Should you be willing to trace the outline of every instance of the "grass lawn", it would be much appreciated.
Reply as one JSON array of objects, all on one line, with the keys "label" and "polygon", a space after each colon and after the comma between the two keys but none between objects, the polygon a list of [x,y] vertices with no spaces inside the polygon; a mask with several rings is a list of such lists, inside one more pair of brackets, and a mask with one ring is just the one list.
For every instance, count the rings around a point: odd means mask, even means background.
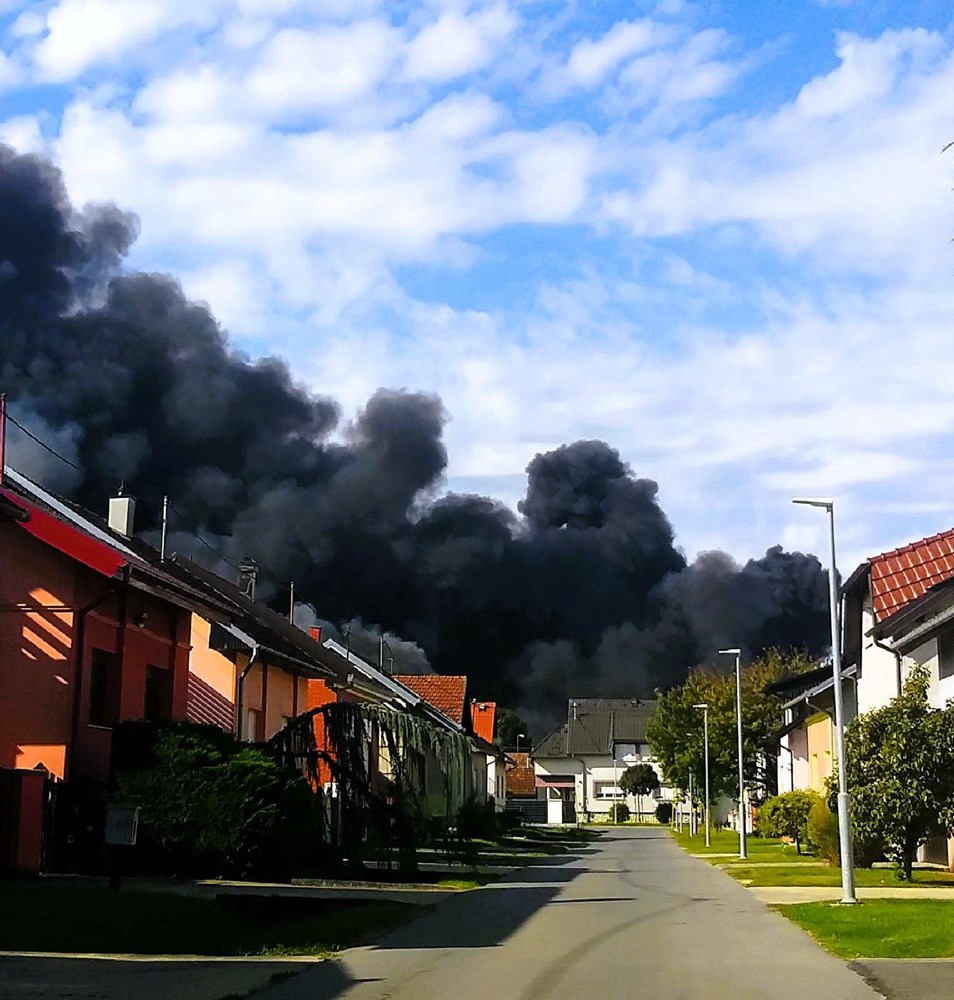
[{"label": "grass lawn", "polygon": [[800,926],[828,950],[843,958],[940,958],[954,956],[954,901],[938,900],[869,900],[853,906],[812,903],[773,907]]},{"label": "grass lawn", "polygon": [[370,933],[402,924],[423,912],[420,906],[400,903],[236,896],[222,896],[215,900],[152,892],[111,892],[107,888],[26,882],[0,882],[0,950],[148,954],[246,955],[327,955],[362,940]]},{"label": "grass lawn", "polygon": [[[725,871],[737,879],[753,886],[809,886],[836,887],[841,885],[841,869],[827,866],[792,865],[779,867],[738,863],[725,866]],[[860,887],[950,887],[954,898],[954,873],[934,870],[914,870],[912,883],[897,880],[893,868],[855,869],[855,884]]]},{"label": "grass lawn", "polygon": [[691,854],[697,854],[702,856],[711,855],[710,862],[718,864],[741,864],[749,866],[769,862],[775,863],[784,862],[792,865],[815,862],[815,858],[805,854],[799,855],[793,845],[787,845],[776,839],[751,836],[747,838],[747,852],[749,856],[746,861],[736,858],[716,856],[722,854],[737,854],[739,846],[738,833],[727,830],[713,830],[710,837],[711,845],[708,850],[705,846],[704,831],[692,837],[686,832],[670,831],[677,843]]}]

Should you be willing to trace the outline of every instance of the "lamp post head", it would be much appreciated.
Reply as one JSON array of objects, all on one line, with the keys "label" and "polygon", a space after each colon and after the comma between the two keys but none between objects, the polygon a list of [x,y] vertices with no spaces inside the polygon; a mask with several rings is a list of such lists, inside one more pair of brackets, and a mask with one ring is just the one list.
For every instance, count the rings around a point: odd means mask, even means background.
[{"label": "lamp post head", "polygon": [[730,648],[728,649],[722,649],[717,651],[721,655],[730,655],[741,656],[741,648]]},{"label": "lamp post head", "polygon": [[709,706],[707,703],[692,704],[692,708],[698,709],[707,710]]},{"label": "lamp post head", "polygon": [[830,498],[810,498],[797,497],[792,499],[793,504],[810,506],[822,508],[828,510],[832,510],[834,501]]}]

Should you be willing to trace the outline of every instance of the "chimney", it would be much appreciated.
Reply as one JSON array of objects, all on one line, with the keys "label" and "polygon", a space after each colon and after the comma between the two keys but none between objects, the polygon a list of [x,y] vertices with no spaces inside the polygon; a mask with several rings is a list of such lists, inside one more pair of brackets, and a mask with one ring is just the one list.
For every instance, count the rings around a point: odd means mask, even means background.
[{"label": "chimney", "polygon": [[256,581],[258,569],[257,564],[251,558],[244,558],[239,565],[239,586],[243,594],[251,600],[255,600]]},{"label": "chimney", "polygon": [[110,529],[126,537],[131,537],[133,533],[136,502],[134,498],[120,495],[109,500],[108,523]]}]

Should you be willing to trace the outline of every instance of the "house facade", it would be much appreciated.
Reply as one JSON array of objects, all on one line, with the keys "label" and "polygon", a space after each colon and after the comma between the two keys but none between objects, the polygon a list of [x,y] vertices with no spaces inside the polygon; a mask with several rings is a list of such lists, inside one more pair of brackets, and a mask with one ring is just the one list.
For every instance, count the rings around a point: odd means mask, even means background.
[{"label": "house facade", "polygon": [[[131,527],[132,501],[124,498],[112,506],[112,522],[98,522],[9,468],[0,491],[4,511],[0,524],[0,753],[0,767],[5,773],[0,811],[0,864],[35,871],[42,865],[41,851],[56,848],[65,858],[85,850],[86,829],[99,823],[111,770],[113,727],[126,720],[184,720],[187,711],[191,616],[196,609],[216,613],[201,593],[143,560],[127,542],[124,532]],[[62,832],[62,844],[45,843],[38,832],[44,826]],[[85,788],[83,803],[71,802],[71,789]],[[42,796],[36,790],[45,781]]]},{"label": "house facade", "polygon": [[[547,822],[551,824],[583,822],[608,818],[614,802],[626,802],[633,816],[648,818],[652,816],[659,801],[672,801],[672,789],[664,783],[661,767],[651,754],[645,728],[655,712],[655,702],[636,699],[572,699],[569,704],[567,721],[552,732],[534,748],[532,755],[537,796],[547,803]],[[627,796],[619,786],[620,778],[627,767],[638,763],[648,763],[655,769],[660,781],[660,789],[651,796]]]},{"label": "house facade", "polygon": [[[927,666],[930,678],[929,698],[934,707],[943,707],[954,695],[954,529],[875,556],[862,563],[843,584],[841,595],[843,694],[846,726],[857,715],[885,706],[901,692],[905,680],[915,666]],[[780,791],[809,787],[822,792],[832,767],[834,681],[828,664],[815,671],[771,686],[770,690],[787,698],[785,727],[779,734],[778,781]],[[954,867],[954,844],[939,836],[920,849],[920,859]]]}]

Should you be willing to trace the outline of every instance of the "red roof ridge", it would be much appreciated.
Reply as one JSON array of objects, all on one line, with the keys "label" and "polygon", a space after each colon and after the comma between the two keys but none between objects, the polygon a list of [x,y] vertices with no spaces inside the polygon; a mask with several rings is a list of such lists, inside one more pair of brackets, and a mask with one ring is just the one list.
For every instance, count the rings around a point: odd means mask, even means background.
[{"label": "red roof ridge", "polygon": [[943,540],[949,538],[954,539],[954,527],[947,530],[881,553],[873,556],[868,559],[869,564],[873,564],[890,558],[895,558],[905,553],[911,552],[922,546]]},{"label": "red roof ridge", "polygon": [[954,527],[881,554],[869,559],[872,607],[876,621],[881,621],[907,604],[919,598],[933,586],[954,576]]}]

